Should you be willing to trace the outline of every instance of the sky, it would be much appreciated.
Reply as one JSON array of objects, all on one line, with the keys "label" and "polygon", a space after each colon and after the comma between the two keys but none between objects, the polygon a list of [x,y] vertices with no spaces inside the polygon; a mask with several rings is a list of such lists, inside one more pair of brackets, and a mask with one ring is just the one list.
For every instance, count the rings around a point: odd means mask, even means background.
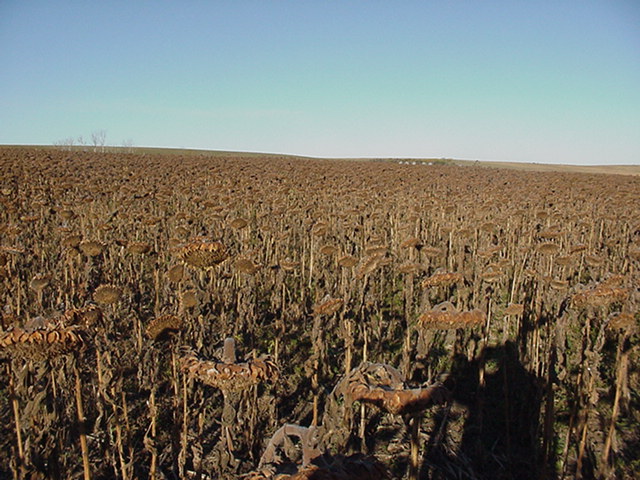
[{"label": "sky", "polygon": [[334,0],[102,1],[0,0],[0,144],[50,144],[69,138],[91,140],[91,133],[105,131],[107,144],[282,153],[321,157],[350,157],[445,158],[575,164],[640,164],[640,0],[476,0],[366,1]]}]

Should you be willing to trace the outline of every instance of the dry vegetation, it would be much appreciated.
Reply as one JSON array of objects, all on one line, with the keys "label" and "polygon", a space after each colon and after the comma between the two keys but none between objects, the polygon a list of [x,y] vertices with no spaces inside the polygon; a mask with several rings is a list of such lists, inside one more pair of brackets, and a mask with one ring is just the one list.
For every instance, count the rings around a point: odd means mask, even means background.
[{"label": "dry vegetation", "polygon": [[0,335],[0,477],[29,478],[279,479],[456,478],[637,478],[640,474],[640,413],[638,347],[640,264],[640,177],[368,162],[331,161],[239,154],[96,153],[7,147],[0,149],[0,305],[2,316]]}]

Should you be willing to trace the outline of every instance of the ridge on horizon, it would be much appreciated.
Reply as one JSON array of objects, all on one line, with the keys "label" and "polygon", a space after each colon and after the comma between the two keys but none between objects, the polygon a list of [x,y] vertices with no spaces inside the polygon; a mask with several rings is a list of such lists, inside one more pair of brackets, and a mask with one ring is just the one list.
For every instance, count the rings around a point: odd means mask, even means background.
[{"label": "ridge on horizon", "polygon": [[[76,145],[70,146],[48,145],[10,144],[1,144],[0,148],[39,149],[47,149],[77,151],[84,151],[90,153],[121,153],[192,154],[217,156],[222,155],[284,157],[306,159],[345,161],[415,162],[422,164],[429,163],[470,167],[468,166],[502,169],[513,169],[527,171],[552,171],[570,173],[586,173],[634,175],[640,176],[640,164],[602,164],[598,165],[564,164],[494,160],[483,160],[463,159],[444,157],[390,157],[386,156],[376,157],[319,157],[300,154],[269,152],[223,150],[175,147],[137,146],[110,146],[96,147],[88,145]],[[101,150],[91,152],[96,148]]]}]

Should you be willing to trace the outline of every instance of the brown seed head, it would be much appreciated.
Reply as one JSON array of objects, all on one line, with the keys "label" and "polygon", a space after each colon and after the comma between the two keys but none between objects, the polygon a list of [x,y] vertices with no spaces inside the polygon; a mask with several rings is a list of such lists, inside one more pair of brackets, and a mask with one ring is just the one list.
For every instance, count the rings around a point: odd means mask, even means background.
[{"label": "brown seed head", "polygon": [[237,230],[243,229],[244,228],[248,225],[248,221],[242,218],[236,218],[231,221],[229,225],[233,228]]},{"label": "brown seed head", "polygon": [[184,268],[183,264],[177,264],[170,268],[167,272],[167,276],[170,282],[174,283],[178,283],[182,281],[184,277]]},{"label": "brown seed head", "polygon": [[338,251],[337,247],[333,245],[327,244],[328,245],[324,245],[319,249],[319,253],[324,254],[322,255],[332,256],[338,253]]},{"label": "brown seed head", "polygon": [[507,315],[522,315],[524,311],[524,306],[525,305],[521,304],[512,303],[505,309],[504,314]]},{"label": "brown seed head", "polygon": [[255,263],[249,259],[245,258],[237,258],[234,262],[233,266],[235,270],[239,272],[250,276],[255,275],[259,271],[262,266]]},{"label": "brown seed head", "polygon": [[13,358],[18,358],[36,361],[50,360],[58,356],[67,354],[80,349],[85,345],[82,335],[83,331],[76,326],[65,327],[58,324],[46,323],[44,326],[31,330],[14,327],[0,335],[0,352]]},{"label": "brown seed head", "polygon": [[102,310],[96,304],[91,304],[81,308],[74,308],[66,310],[61,316],[60,319],[63,325],[79,325],[83,327],[90,327],[98,323],[102,320]]},{"label": "brown seed head", "polygon": [[639,326],[633,314],[629,313],[614,313],[609,317],[609,321],[607,325],[608,329],[622,331],[626,333],[632,333],[637,331]]},{"label": "brown seed head", "polygon": [[557,254],[560,250],[560,246],[558,244],[551,242],[546,242],[539,244],[537,247],[537,251],[542,254],[545,255],[553,255]]},{"label": "brown seed head", "polygon": [[187,290],[182,293],[181,300],[182,306],[185,308],[192,308],[198,305],[199,302],[195,291],[191,290]]},{"label": "brown seed head", "polygon": [[79,247],[82,253],[90,257],[94,257],[100,255],[103,251],[105,247],[103,243],[96,241],[84,241],[79,244]]},{"label": "brown seed head", "polygon": [[194,352],[185,351],[180,358],[181,368],[190,376],[203,383],[220,389],[224,391],[238,391],[263,382],[275,382],[279,376],[279,371],[275,364],[268,358],[257,359],[240,363],[228,363],[213,361],[200,360]]},{"label": "brown seed head", "polygon": [[417,248],[421,246],[421,242],[419,238],[417,237],[410,237],[406,239],[400,244],[400,248],[406,248],[404,249],[413,248]]},{"label": "brown seed head", "polygon": [[499,282],[503,279],[504,275],[503,271],[497,265],[491,264],[487,268],[481,275],[482,280],[488,283],[495,283]]},{"label": "brown seed head", "polygon": [[464,312],[459,311],[449,302],[444,302],[425,312],[418,318],[418,324],[427,329],[453,329],[472,328],[484,325],[487,316],[481,310],[475,310]]},{"label": "brown seed head", "polygon": [[433,274],[429,277],[423,280],[421,284],[422,288],[428,288],[440,286],[449,286],[454,284],[458,284],[464,281],[464,278],[462,274],[454,272],[447,272],[442,270],[438,270]]},{"label": "brown seed head", "polygon": [[61,243],[63,247],[68,248],[78,248],[82,240],[82,235],[76,234],[72,234],[67,236],[63,239]]},{"label": "brown seed head", "polygon": [[172,315],[165,315],[155,318],[150,322],[146,329],[146,333],[148,337],[155,341],[160,341],[169,337],[169,335],[181,331],[184,327],[184,321],[179,317]]},{"label": "brown seed head", "polygon": [[602,266],[604,263],[604,259],[598,256],[594,255],[587,255],[583,258],[585,262],[588,266],[596,268]]},{"label": "brown seed head", "polygon": [[336,298],[332,298],[327,294],[320,302],[313,306],[313,315],[324,315],[329,316],[339,311],[342,306],[344,302],[342,299]]},{"label": "brown seed head", "polygon": [[118,302],[123,293],[121,288],[110,284],[103,284],[96,288],[93,296],[95,301],[100,304],[113,304]]},{"label": "brown seed head", "polygon": [[280,262],[279,265],[282,269],[283,270],[287,272],[292,272],[296,270],[300,265],[300,262],[295,262],[288,259],[285,260]]},{"label": "brown seed head", "polygon": [[364,258],[359,263],[356,270],[356,278],[362,278],[373,273],[380,267],[387,264],[388,260],[382,255],[375,254]]},{"label": "brown seed head", "polygon": [[550,282],[550,286],[552,289],[560,291],[565,290],[569,287],[569,282],[567,281],[560,280],[556,279],[552,279]]},{"label": "brown seed head", "polygon": [[184,245],[180,250],[181,256],[185,263],[193,267],[205,269],[213,267],[224,261],[228,256],[226,248],[221,242],[204,242],[196,241]]},{"label": "brown seed head", "polygon": [[39,274],[34,276],[30,283],[30,287],[36,292],[40,292],[46,288],[50,283],[51,277],[47,274]]},{"label": "brown seed head", "polygon": [[353,268],[358,262],[357,258],[354,257],[350,255],[344,255],[338,259],[338,265],[343,268]]},{"label": "brown seed head", "polygon": [[587,306],[602,307],[611,305],[613,303],[626,301],[630,293],[629,289],[620,286],[624,278],[619,276],[614,276],[608,280],[592,287],[581,291],[575,294],[571,298],[571,304],[579,308]]},{"label": "brown seed head", "polygon": [[127,247],[127,252],[134,254],[145,254],[149,253],[151,249],[151,245],[146,242],[139,241],[137,242],[131,242]]}]

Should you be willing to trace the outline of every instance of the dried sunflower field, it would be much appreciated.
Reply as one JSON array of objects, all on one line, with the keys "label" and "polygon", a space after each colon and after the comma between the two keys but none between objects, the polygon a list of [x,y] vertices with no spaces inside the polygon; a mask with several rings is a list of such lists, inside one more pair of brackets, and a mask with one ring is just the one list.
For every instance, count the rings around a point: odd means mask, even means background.
[{"label": "dried sunflower field", "polygon": [[106,153],[4,147],[0,149],[0,412],[0,477],[22,479],[354,479],[407,478],[453,479],[638,478],[640,471],[639,321],[640,279],[640,177],[490,169],[478,166],[398,164],[394,162],[319,160],[272,155],[172,152]]}]

